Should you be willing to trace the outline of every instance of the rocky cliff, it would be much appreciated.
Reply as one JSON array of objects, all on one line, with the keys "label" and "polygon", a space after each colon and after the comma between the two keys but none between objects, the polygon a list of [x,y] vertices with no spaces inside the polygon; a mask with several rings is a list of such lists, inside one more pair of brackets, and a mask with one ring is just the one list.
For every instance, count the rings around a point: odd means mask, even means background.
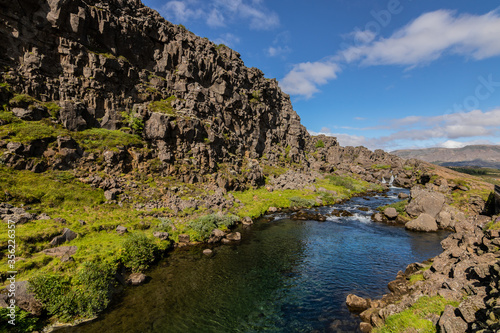
[{"label": "rocky cliff", "polygon": [[[275,79],[267,79],[259,69],[245,67],[238,53],[225,46],[215,44],[165,20],[155,11],[145,6],[139,1],[112,0],[108,1],[27,0],[15,1],[0,0],[0,52],[1,74],[3,78],[2,105],[9,97],[4,86],[9,85],[15,94],[27,94],[39,103],[18,106],[31,109],[42,108],[50,101],[59,105],[53,117],[71,132],[93,127],[134,131],[149,141],[153,157],[161,161],[170,174],[179,170],[174,165],[182,165],[199,174],[215,172],[221,163],[240,164],[240,158],[253,159],[265,156],[267,161],[278,162],[280,155],[286,155],[290,162],[299,163],[305,159],[304,150],[309,136],[292,107],[288,96],[281,91]],[[38,117],[26,109],[25,117]]]}]

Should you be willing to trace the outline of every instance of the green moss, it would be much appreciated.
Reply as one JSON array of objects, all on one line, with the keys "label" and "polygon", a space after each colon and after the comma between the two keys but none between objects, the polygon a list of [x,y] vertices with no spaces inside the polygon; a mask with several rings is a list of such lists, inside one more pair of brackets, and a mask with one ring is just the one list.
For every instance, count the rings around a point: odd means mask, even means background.
[{"label": "green moss", "polygon": [[383,327],[376,328],[373,332],[376,333],[396,333],[403,332],[410,328],[414,328],[419,332],[427,332],[432,333],[436,332],[436,328],[431,321],[424,318],[430,314],[434,314],[441,315],[446,305],[458,306],[458,302],[447,301],[442,296],[429,297],[423,296],[415,304],[408,309],[400,313],[390,316],[387,318]]},{"label": "green moss", "polygon": [[171,116],[176,116],[175,110],[173,108],[171,104],[173,101],[177,99],[176,96],[172,95],[166,99],[163,99],[159,101],[156,101],[149,103],[148,107],[150,111],[155,112],[157,112],[167,114]]},{"label": "green moss", "polygon": [[53,120],[54,119],[58,119],[61,108],[57,103],[53,102],[48,102],[44,103],[44,105],[47,109]]},{"label": "green moss", "polygon": [[100,128],[92,128],[84,131],[72,133],[73,138],[74,137],[84,150],[91,152],[102,151],[114,148],[117,146],[142,146],[145,142],[137,135],[127,133],[117,130],[111,130]]},{"label": "green moss", "polygon": [[9,104],[16,107],[27,107],[27,106],[36,102],[38,101],[34,98],[26,94],[16,94],[11,100],[10,98]]},{"label": "green moss", "polygon": [[325,146],[324,142],[322,140],[318,140],[315,145],[315,148],[324,148]]},{"label": "green moss", "polygon": [[406,205],[408,204],[408,200],[401,200],[403,201],[398,201],[398,202],[383,206],[377,208],[377,210],[382,211],[383,211],[387,208],[395,208],[399,215],[405,216],[407,215],[405,209]]},{"label": "green moss", "polygon": [[252,96],[249,101],[251,103],[256,103],[260,102],[261,98],[261,91],[259,90],[251,92],[251,96]]},{"label": "green moss", "polygon": [[372,169],[389,169],[392,167],[389,165],[377,164],[373,164],[375,165],[372,165]]},{"label": "green moss", "polygon": [[56,125],[50,123],[50,121],[44,120],[39,121],[29,121],[14,122],[6,125],[0,126],[0,137],[5,138],[9,141],[25,143],[35,140],[42,139],[56,139],[58,135],[66,135],[68,131]]},{"label": "green moss", "polygon": [[412,285],[419,281],[424,281],[425,279],[422,273],[418,273],[420,274],[415,274],[411,276],[410,277],[409,281],[410,285]]}]

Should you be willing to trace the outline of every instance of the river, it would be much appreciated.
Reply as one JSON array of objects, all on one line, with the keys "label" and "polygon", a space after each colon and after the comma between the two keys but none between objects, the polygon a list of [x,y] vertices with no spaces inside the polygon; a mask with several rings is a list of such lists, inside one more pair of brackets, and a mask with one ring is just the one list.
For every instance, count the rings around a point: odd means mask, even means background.
[{"label": "river", "polygon": [[155,268],[147,273],[152,279],[143,286],[128,288],[121,299],[97,320],[77,327],[62,329],[57,332],[80,333],[191,332],[209,333],[214,332],[358,332],[359,319],[348,312],[344,299],[350,293],[373,298],[388,292],[387,283],[394,279],[397,272],[413,262],[429,259],[442,251],[439,243],[447,234],[443,232],[426,234],[407,231],[403,227],[372,222],[370,218],[376,207],[397,201],[397,193],[408,190],[392,188],[385,194],[354,198],[340,205],[317,208],[319,212],[328,214],[334,209],[342,209],[353,213],[350,217],[329,217],[326,222],[306,221],[293,221],[283,215],[270,222],[261,221],[248,228],[241,228],[243,240],[238,244],[213,247],[214,254],[211,258],[202,254],[203,247],[180,248],[173,251]]}]

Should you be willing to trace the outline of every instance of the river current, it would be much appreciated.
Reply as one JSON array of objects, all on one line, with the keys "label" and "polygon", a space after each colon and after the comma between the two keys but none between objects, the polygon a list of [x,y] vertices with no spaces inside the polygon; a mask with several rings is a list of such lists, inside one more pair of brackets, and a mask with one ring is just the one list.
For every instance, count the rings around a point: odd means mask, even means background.
[{"label": "river current", "polygon": [[419,233],[407,231],[403,227],[372,222],[370,217],[378,206],[398,201],[397,194],[407,190],[392,188],[387,193],[354,198],[342,204],[316,209],[326,215],[336,209],[346,210],[354,215],[347,217],[330,216],[326,222],[290,220],[287,215],[276,216],[272,222],[259,221],[249,228],[241,228],[242,240],[239,244],[225,245],[213,248],[214,254],[211,258],[202,254],[203,247],[180,248],[173,251],[155,268],[147,273],[152,279],[143,286],[128,288],[120,301],[97,320],[80,326],[58,330],[58,332],[85,333],[103,332],[110,333],[160,332],[173,333],[199,332],[203,333],[218,332],[358,332],[359,318],[347,310],[345,299],[350,292],[365,297],[376,298],[388,292],[387,284],[410,263],[424,261],[442,252],[439,242],[445,237],[445,233]]}]

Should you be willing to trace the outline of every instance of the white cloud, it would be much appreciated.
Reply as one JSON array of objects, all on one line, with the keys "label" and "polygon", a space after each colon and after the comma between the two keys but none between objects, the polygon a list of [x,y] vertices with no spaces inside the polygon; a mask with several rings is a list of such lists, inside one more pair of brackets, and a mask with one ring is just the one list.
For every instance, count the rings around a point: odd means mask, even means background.
[{"label": "white cloud", "polygon": [[[387,38],[377,37],[375,33],[368,30],[362,31],[358,29],[346,35],[354,39],[353,46],[348,47],[331,57],[331,63],[358,63],[369,66],[380,65],[399,65],[411,67],[427,64],[445,55],[454,54],[477,60],[500,55],[500,10],[494,10],[483,15],[458,14],[454,11],[444,10],[438,10],[433,12],[425,13]],[[289,89],[288,93],[310,97],[318,90],[318,86],[336,78],[336,75],[329,75],[326,80],[317,81],[311,80],[304,82],[298,81],[297,67],[304,64],[298,64],[285,77],[283,86]]]},{"label": "white cloud", "polygon": [[372,138],[352,134],[334,133],[328,128],[324,127],[318,132],[309,131],[312,135],[323,134],[337,137],[341,145],[362,145],[372,149],[380,148],[391,150],[404,148],[410,146],[416,148],[428,147],[432,146],[437,147],[455,148],[473,144],[500,144],[491,141],[497,139],[500,132],[500,109],[483,112],[479,110],[427,117],[419,116],[406,117],[401,119],[385,120],[390,126],[384,125],[377,127],[360,129],[364,131],[378,129],[390,130],[393,132],[386,135]]},{"label": "white cloud", "polygon": [[223,15],[215,8],[213,9],[212,9],[206,20],[206,23],[211,27],[220,27],[225,26],[225,20]]},{"label": "white cloud", "polygon": [[180,23],[189,23],[189,21],[199,19],[204,19],[209,26],[214,28],[224,26],[229,22],[234,22],[241,24],[242,20],[247,21],[251,29],[260,30],[268,30],[277,27],[280,23],[279,16],[274,12],[265,7],[262,0],[209,0],[205,1],[195,0],[176,0],[169,1],[161,8],[160,13],[170,20]]},{"label": "white cloud", "polygon": [[267,49],[267,53],[270,57],[274,57],[283,55],[291,52],[291,49],[287,46],[272,46]]},{"label": "white cloud", "polygon": [[162,7],[160,11],[162,15],[169,19],[173,19],[180,22],[185,22],[194,19],[198,19],[203,15],[203,11],[199,8],[195,9],[188,8],[193,4],[196,4],[197,1],[187,0],[189,1],[169,1]]},{"label": "white cloud", "polygon": [[[360,46],[353,46],[340,53],[347,62],[358,61],[365,65],[403,65],[412,66],[429,63],[448,53],[471,57],[477,60],[500,55],[500,11],[495,10],[483,15],[472,15],[468,14],[460,15],[448,10],[439,10],[422,15],[408,25],[397,31],[388,38],[380,38]],[[363,32],[357,31],[358,35]]]},{"label": "white cloud", "polygon": [[237,36],[233,34],[229,33],[225,33],[218,38],[214,40],[214,43],[217,44],[223,44],[227,46],[232,48],[233,47],[240,42],[240,38]]},{"label": "white cloud", "polygon": [[322,134],[328,136],[336,137],[338,142],[342,146],[364,146],[372,149],[377,148],[372,145],[372,140],[365,138],[367,137],[346,134],[340,133],[332,133],[329,128],[323,127],[319,132],[309,131],[308,130],[309,134],[314,136]]},{"label": "white cloud", "polygon": [[335,63],[328,61],[319,61],[314,63],[309,62],[297,64],[293,68],[280,82],[280,86],[286,93],[294,95],[301,95],[310,98],[315,93],[319,91],[317,86],[326,84],[328,81],[337,77],[337,73],[341,71],[339,66]]}]

